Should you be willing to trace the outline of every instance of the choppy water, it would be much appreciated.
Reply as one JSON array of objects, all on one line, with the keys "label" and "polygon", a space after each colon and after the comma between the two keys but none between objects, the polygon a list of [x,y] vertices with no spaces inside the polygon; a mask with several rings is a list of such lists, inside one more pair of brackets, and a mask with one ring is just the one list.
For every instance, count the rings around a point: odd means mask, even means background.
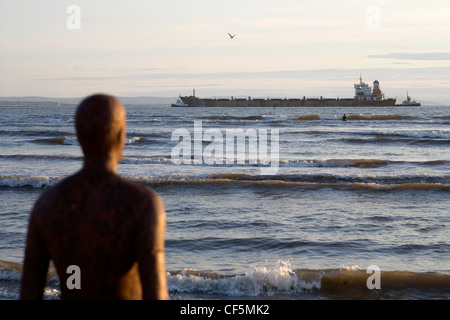
[{"label": "choppy water", "polygon": [[[278,299],[365,298],[450,298],[450,286],[450,107],[390,108],[248,108],[244,109],[145,107],[128,106],[127,111],[127,143],[119,170],[121,175],[155,189],[163,198],[167,214],[166,253],[169,287],[172,299],[198,298],[219,299],[259,298]],[[76,137],[73,120],[74,107],[0,107],[0,298],[17,299],[28,215],[34,202],[43,190],[80,169],[83,159]],[[262,161],[238,163],[245,155],[236,155],[234,163],[227,163],[225,152],[222,163],[194,163],[194,159],[202,159],[193,145],[191,164],[177,164],[171,154],[180,141],[172,136],[178,128],[194,135],[194,124],[201,121],[202,133],[213,129],[222,134],[225,144],[227,129],[279,132],[279,168],[274,175],[261,175],[261,169],[269,165]],[[377,265],[381,271],[381,290],[368,290],[366,267]],[[59,295],[57,279],[52,279],[45,296],[56,299]],[[205,140],[200,150],[212,145]],[[340,121],[344,112],[349,121]]]}]

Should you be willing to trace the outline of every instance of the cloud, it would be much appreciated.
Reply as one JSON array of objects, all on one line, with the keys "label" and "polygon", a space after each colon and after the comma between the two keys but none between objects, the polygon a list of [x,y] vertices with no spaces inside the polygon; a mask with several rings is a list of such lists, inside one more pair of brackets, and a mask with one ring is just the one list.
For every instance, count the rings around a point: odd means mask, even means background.
[{"label": "cloud", "polygon": [[442,52],[432,52],[428,53],[392,53],[376,55],[370,55],[367,57],[372,58],[379,59],[379,58],[383,59],[387,59],[410,60],[450,60],[450,53]]},{"label": "cloud", "polygon": [[[152,68],[140,70],[147,72],[134,73],[130,73],[119,75],[89,75],[70,77],[56,77],[34,78],[34,81],[112,81],[117,80],[122,81],[126,80],[131,81],[164,80],[220,79],[304,79],[310,81],[337,80],[344,81],[354,78],[355,81],[359,79],[360,73],[380,76],[384,75],[387,79],[393,77],[392,75],[407,77],[414,77],[418,75],[435,79],[448,79],[448,75],[450,71],[450,67],[446,67],[424,68],[398,68],[394,67],[380,68],[346,69],[342,68],[338,69],[311,69],[289,70],[255,71],[249,71],[209,72],[157,72],[164,69]],[[399,62],[395,64],[410,64],[403,62]]]}]

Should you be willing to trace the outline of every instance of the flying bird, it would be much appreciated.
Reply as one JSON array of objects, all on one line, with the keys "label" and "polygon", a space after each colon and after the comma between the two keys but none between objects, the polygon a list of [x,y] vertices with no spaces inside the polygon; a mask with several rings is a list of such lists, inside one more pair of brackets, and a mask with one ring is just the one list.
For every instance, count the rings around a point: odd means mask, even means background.
[{"label": "flying bird", "polygon": [[229,32],[228,34],[230,37],[230,39],[232,39],[236,36],[235,35],[231,35]]}]

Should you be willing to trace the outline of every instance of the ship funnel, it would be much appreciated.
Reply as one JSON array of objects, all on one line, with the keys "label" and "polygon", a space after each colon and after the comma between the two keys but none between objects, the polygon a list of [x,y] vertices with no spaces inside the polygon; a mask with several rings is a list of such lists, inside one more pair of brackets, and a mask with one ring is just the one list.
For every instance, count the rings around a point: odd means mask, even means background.
[{"label": "ship funnel", "polygon": [[382,92],[379,85],[379,81],[377,80],[376,79],[373,83],[373,89],[372,94],[377,95],[381,95],[382,93]]}]

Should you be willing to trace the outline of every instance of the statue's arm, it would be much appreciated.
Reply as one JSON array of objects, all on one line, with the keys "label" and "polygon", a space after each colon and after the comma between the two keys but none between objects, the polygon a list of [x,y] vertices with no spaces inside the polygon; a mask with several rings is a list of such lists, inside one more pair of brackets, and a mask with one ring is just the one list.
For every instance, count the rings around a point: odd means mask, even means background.
[{"label": "statue's arm", "polygon": [[157,194],[151,193],[150,201],[147,207],[147,211],[141,225],[140,231],[140,235],[138,239],[138,260],[139,270],[142,286],[143,299],[158,299],[156,300],[168,299],[167,276],[165,266],[165,258],[164,247],[166,223],[166,216],[162,200]]},{"label": "statue's arm", "polygon": [[47,278],[48,266],[50,259],[49,254],[43,239],[42,239],[36,217],[37,213],[36,206],[32,212],[30,218],[27,235],[24,263],[22,273],[21,291],[20,298],[23,299],[43,299],[43,293]]}]

